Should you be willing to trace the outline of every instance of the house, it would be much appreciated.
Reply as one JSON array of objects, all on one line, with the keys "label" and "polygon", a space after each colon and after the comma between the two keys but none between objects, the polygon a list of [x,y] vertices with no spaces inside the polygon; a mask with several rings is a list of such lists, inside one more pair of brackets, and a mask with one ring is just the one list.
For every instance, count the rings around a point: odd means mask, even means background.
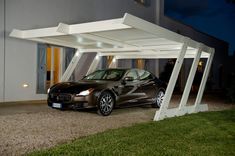
[{"label": "house", "polygon": [[[0,77],[0,102],[16,101],[37,100],[47,99],[46,90],[51,85],[58,82],[73,56],[75,51],[73,48],[44,44],[38,44],[33,42],[20,40],[9,37],[9,33],[15,28],[22,29],[29,29],[54,26],[61,22],[70,24],[87,22],[115,18],[121,17],[127,12],[151,22],[156,23],[161,26],[186,36],[215,48],[215,57],[213,65],[213,69],[209,77],[213,83],[213,89],[218,89],[223,88],[223,74],[228,47],[227,43],[218,39],[197,31],[190,27],[164,16],[164,1],[160,0],[147,0],[146,6],[139,3],[133,0],[103,0],[99,1],[95,0],[78,1],[68,0],[42,0],[38,1],[34,0],[22,0],[20,4],[17,0],[0,0]],[[146,68],[159,76],[163,72],[165,64],[169,60],[146,60],[138,59],[136,60],[123,60],[119,62],[119,66],[130,67]],[[87,65],[85,64],[90,64],[94,55],[85,55],[83,60],[89,60],[80,64],[77,68],[71,79],[80,79],[85,72]],[[190,65],[190,60],[184,63],[185,69],[181,74],[179,88],[183,88]],[[108,57],[103,59],[100,68],[104,68],[111,59]],[[77,38],[77,41],[86,44],[90,44],[90,39]],[[102,43],[97,43],[97,47],[102,46]],[[201,66],[206,63],[202,61]],[[83,73],[79,70],[83,68]]]}]

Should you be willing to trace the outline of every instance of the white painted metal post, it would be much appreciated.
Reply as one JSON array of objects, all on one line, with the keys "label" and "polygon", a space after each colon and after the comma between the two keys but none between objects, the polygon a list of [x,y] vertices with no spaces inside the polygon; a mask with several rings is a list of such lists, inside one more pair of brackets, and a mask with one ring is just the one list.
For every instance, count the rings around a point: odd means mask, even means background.
[{"label": "white painted metal post", "polygon": [[180,102],[179,111],[180,114],[185,112],[184,107],[185,107],[188,100],[189,95],[191,90],[192,85],[195,75],[198,65],[202,51],[202,49],[201,45],[200,45],[196,52],[195,57],[193,61],[191,69],[188,77],[187,82],[185,86],[183,94]]},{"label": "white painted metal post", "polygon": [[206,84],[210,71],[214,55],[214,49],[212,48],[210,48],[210,52],[209,50],[210,55],[208,59],[207,58],[207,63],[205,69],[201,82],[199,90],[197,96],[194,107],[195,108],[195,112],[198,112],[199,111],[198,108],[201,103],[202,98],[205,88]]},{"label": "white painted metal post", "polygon": [[80,51],[77,50],[70,63],[63,75],[60,81],[63,82],[68,81],[72,74],[80,59],[82,55],[83,54],[78,52]]},{"label": "white painted metal post", "polygon": [[96,70],[98,65],[100,61],[100,57],[98,53],[97,53],[93,61],[88,70],[86,74],[87,75],[95,71]]},{"label": "white painted metal post", "polygon": [[114,56],[109,66],[109,68],[116,68],[117,64],[117,58]]},{"label": "white painted metal post", "polygon": [[50,85],[51,87],[54,83],[54,48],[52,45],[51,50],[51,63],[50,76]]},{"label": "white painted metal post", "polygon": [[176,61],[175,64],[174,68],[169,81],[166,91],[162,104],[159,110],[157,111],[156,111],[154,119],[156,121],[161,120],[168,116],[168,114],[166,114],[167,109],[169,105],[171,97],[172,97],[173,90],[174,90],[177,79],[183,62],[187,49],[189,40],[188,38],[185,38],[185,40],[182,46],[181,51],[178,56]]}]

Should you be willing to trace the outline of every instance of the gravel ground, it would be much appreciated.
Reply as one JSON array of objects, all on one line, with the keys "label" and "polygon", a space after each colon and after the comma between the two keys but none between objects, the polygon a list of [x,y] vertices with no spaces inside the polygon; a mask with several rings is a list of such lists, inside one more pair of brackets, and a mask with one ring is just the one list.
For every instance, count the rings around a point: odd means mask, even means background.
[{"label": "gravel ground", "polygon": [[[117,109],[109,116],[105,117],[97,115],[94,110],[84,111],[60,111],[49,108],[43,103],[26,104],[20,103],[22,104],[0,104],[0,155],[21,155],[35,150],[48,148],[60,143],[68,142],[76,138],[93,134],[107,130],[122,127],[130,126],[136,123],[146,122],[152,120],[156,109],[148,107],[138,107],[122,109]],[[217,98],[211,97],[207,97],[204,102],[209,103],[209,110],[214,111],[233,108],[234,105],[224,103]],[[177,95],[171,103],[171,107],[175,107],[175,103],[179,102]],[[190,102],[194,101],[192,98]]]}]

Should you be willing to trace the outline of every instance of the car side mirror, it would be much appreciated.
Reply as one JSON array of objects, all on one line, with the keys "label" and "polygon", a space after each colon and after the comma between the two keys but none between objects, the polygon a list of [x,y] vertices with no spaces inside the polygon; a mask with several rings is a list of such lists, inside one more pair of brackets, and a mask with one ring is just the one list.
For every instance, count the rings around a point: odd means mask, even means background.
[{"label": "car side mirror", "polygon": [[125,77],[124,80],[125,81],[133,81],[135,79],[133,77],[127,76],[129,77]]},{"label": "car side mirror", "polygon": [[128,77],[130,76],[126,77],[122,80],[122,84],[125,85],[127,81],[128,82],[129,80],[129,82],[134,80],[134,78],[132,77]]}]

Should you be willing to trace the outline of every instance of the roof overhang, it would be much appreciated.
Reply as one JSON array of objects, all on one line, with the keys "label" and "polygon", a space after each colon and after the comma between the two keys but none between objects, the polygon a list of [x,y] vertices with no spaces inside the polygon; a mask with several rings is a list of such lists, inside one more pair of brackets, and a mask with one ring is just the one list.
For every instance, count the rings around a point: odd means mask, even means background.
[{"label": "roof overhang", "polygon": [[55,27],[45,28],[40,29],[22,30],[18,30],[14,29],[10,34],[11,37],[13,37],[45,43],[62,46],[70,47],[78,49],[79,52],[87,53],[90,52],[97,52],[103,56],[110,55],[114,55],[118,58],[162,58],[176,58],[179,54],[182,47],[183,42],[187,39],[188,47],[187,52],[184,58],[194,58],[197,50],[200,46],[202,49],[202,53],[201,57],[206,59],[209,55],[208,52],[210,49],[210,47],[181,35],[139,18],[132,15],[126,13],[124,17],[116,19],[92,22],[87,23],[77,24],[70,25],[62,23]]}]

